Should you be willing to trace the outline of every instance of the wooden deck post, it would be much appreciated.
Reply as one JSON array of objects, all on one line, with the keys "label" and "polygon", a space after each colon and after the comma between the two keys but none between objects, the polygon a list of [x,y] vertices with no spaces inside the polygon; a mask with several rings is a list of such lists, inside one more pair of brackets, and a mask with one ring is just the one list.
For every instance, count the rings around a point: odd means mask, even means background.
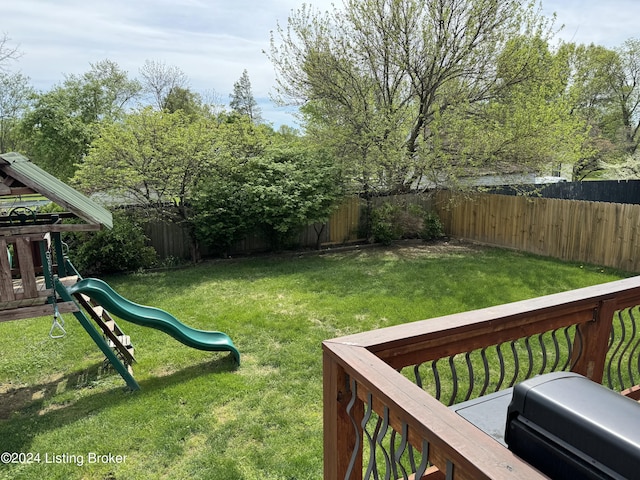
[{"label": "wooden deck post", "polygon": [[[594,319],[590,322],[579,324],[577,328],[580,330],[582,346],[578,343],[581,341],[577,337],[574,341],[573,361],[574,365],[572,371],[583,375],[598,383],[602,381],[615,308],[616,303],[614,299],[600,301],[598,307],[594,312]],[[578,354],[580,358],[575,358]]]},{"label": "wooden deck post", "polygon": [[[347,406],[352,397],[349,380],[343,368],[325,351],[323,355],[323,403],[324,415],[323,419],[324,439],[324,480],[342,480],[346,478],[350,461],[357,443],[357,433],[347,412]],[[362,434],[360,433],[359,450],[349,479],[362,480]],[[361,401],[357,400],[351,410],[354,421],[359,425],[363,417],[363,405]]]}]

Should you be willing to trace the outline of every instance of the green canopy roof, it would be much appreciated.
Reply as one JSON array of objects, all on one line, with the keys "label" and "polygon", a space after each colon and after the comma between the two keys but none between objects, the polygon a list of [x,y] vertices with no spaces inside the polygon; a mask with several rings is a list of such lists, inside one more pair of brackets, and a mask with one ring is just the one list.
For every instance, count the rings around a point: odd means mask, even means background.
[{"label": "green canopy roof", "polygon": [[[6,176],[12,178],[24,186],[45,197],[91,224],[97,224],[109,228],[113,226],[111,213],[106,209],[34,164],[26,157],[18,153],[12,152],[0,154],[0,169]],[[11,194],[11,190],[5,182],[0,189],[0,194]]]}]

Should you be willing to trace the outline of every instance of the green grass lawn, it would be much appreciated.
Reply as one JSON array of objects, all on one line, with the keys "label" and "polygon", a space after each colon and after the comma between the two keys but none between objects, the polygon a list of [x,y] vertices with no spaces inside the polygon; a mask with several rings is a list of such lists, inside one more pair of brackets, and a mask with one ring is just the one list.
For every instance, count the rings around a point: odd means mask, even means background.
[{"label": "green grass lawn", "polygon": [[66,315],[67,337],[56,340],[48,338],[51,318],[0,323],[0,451],[31,453],[34,463],[0,465],[0,479],[225,479],[317,479],[322,477],[322,394],[321,341],[338,336],[552,293],[619,279],[629,274],[578,264],[569,264],[504,250],[460,247],[436,248],[409,244],[401,248],[374,248],[335,253],[219,261],[184,269],[105,278],[120,294],[138,303],[163,308],[191,327],[228,332],[241,352],[243,365],[236,369],[228,353],[204,352],[187,348],[161,332],[120,321],[119,325],[132,337],[138,361],[133,370],[143,390],[129,393],[118,375],[102,368],[102,355],[72,315]]}]

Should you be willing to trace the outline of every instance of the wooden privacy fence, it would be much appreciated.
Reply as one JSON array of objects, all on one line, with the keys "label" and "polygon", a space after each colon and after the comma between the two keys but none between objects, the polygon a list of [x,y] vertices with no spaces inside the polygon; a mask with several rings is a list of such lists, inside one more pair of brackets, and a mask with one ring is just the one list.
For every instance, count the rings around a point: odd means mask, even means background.
[{"label": "wooden privacy fence", "polygon": [[[303,248],[315,248],[319,242],[323,246],[343,244],[360,240],[359,231],[362,209],[365,202],[358,197],[349,197],[334,211],[326,224],[309,225],[301,231],[294,243]],[[190,258],[190,242],[187,231],[178,225],[161,221],[152,221],[145,224],[144,231],[161,259],[165,259],[170,257],[183,258]],[[229,252],[232,255],[264,251],[268,250],[269,244],[259,232],[255,232],[233,245]],[[210,252],[201,246],[201,254],[207,256]]]},{"label": "wooden privacy fence", "polygon": [[[447,191],[441,191],[432,196],[408,195],[374,198],[374,207],[385,201],[401,204],[417,203],[428,208],[435,208],[444,226],[445,232],[451,236],[519,250],[569,261],[585,262],[640,273],[640,205],[498,195],[493,194],[455,195]],[[318,240],[322,246],[337,245],[362,240],[360,232],[365,201],[357,197],[349,197],[340,205],[325,224],[310,225],[297,237],[297,244],[303,248],[316,248]],[[161,258],[173,257],[190,258],[189,241],[186,233],[178,226],[161,223],[147,225],[146,232]],[[269,245],[257,232],[238,243],[229,251],[232,255],[267,250]]]},{"label": "wooden privacy fence", "polygon": [[437,210],[447,233],[452,236],[571,261],[590,263],[635,272],[640,271],[640,232],[638,223],[640,219],[640,205],[538,198],[484,194],[476,194],[466,197],[458,196],[454,198],[450,192],[442,191],[437,194]]}]

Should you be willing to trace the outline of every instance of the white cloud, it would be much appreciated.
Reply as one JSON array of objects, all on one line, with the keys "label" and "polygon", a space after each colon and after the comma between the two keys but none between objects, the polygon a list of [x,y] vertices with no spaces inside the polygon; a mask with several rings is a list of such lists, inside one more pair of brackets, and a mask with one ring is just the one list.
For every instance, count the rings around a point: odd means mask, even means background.
[{"label": "white cloud", "polygon": [[564,26],[559,35],[565,41],[588,44],[593,43],[612,48],[620,46],[624,41],[638,35],[637,20],[640,16],[640,3],[636,0],[617,0],[613,1],[593,0],[543,0],[543,11],[546,15],[557,14],[557,26]]},{"label": "white cloud", "polygon": [[[0,0],[0,32],[6,32],[13,42],[18,43],[23,54],[17,68],[31,78],[32,83],[37,89],[45,90],[62,81],[65,74],[80,74],[88,70],[90,64],[106,58],[113,60],[132,76],[137,76],[139,69],[147,59],[177,66],[189,76],[192,88],[197,91],[214,90],[225,100],[244,69],[248,70],[256,98],[267,98],[275,82],[273,68],[263,52],[269,48],[269,32],[277,27],[277,22],[285,23],[290,11],[301,4],[293,0],[260,1],[250,0],[95,0],[91,1],[81,0]],[[315,4],[326,7],[331,3],[327,0]]]},{"label": "white cloud", "polygon": [[[191,78],[191,87],[198,92],[214,89],[224,101],[244,69],[248,70],[255,98],[265,100],[276,83],[273,68],[263,51],[269,49],[269,34],[278,24],[285,25],[291,10],[301,7],[301,1],[294,0],[0,0],[0,32],[5,32],[24,53],[17,66],[32,82],[35,87],[44,90],[63,80],[65,74],[80,74],[89,70],[89,64],[108,58],[116,62],[133,77],[146,60],[157,60],[180,68]],[[633,0],[598,1],[592,0],[543,0],[544,14],[558,12],[558,24],[566,25],[561,34],[563,39],[587,43],[593,42],[614,47],[636,33],[635,19],[640,18],[640,2]],[[264,116],[276,124],[291,123],[289,116],[261,100]],[[341,0],[309,0],[316,9],[327,10],[333,2],[341,6]]]}]

